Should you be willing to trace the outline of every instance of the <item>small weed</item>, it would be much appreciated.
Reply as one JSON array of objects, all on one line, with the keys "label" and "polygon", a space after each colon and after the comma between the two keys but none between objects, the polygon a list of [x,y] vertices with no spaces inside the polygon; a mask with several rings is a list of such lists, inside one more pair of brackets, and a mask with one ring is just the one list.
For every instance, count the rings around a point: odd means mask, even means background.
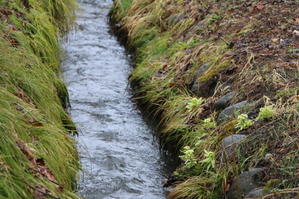
[{"label": "small weed", "polygon": [[274,106],[267,106],[260,108],[259,114],[257,118],[257,120],[263,120],[271,118],[275,116],[276,112],[276,110],[272,107]]},{"label": "small weed", "polygon": [[194,149],[193,149],[189,146],[185,146],[182,151],[183,155],[179,156],[184,162],[184,166],[187,168],[191,168],[195,166],[197,164],[197,160],[194,154]]},{"label": "small weed", "polygon": [[215,168],[215,161],[216,157],[215,153],[210,151],[204,150],[204,159],[199,162],[203,163],[206,167],[206,169],[207,171],[211,169]]},{"label": "small weed", "polygon": [[190,111],[194,109],[196,107],[198,107],[204,103],[204,99],[202,98],[193,98],[188,102],[187,107],[187,109]]},{"label": "small weed", "polygon": [[211,129],[215,128],[217,124],[216,123],[214,119],[210,117],[204,120],[203,121],[203,127],[207,129]]},{"label": "small weed", "polygon": [[237,121],[236,128],[240,131],[248,128],[254,124],[254,121],[249,119],[248,120],[248,115],[246,114],[242,114],[238,116]]}]

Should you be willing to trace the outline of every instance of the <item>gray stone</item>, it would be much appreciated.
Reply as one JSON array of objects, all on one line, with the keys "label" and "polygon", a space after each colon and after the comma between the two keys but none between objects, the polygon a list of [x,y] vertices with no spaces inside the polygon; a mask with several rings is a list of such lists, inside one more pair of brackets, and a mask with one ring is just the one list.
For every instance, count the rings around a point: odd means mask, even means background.
[{"label": "gray stone", "polygon": [[165,192],[166,195],[170,194],[175,188],[175,186],[168,186],[170,187],[166,187],[164,188]]},{"label": "gray stone", "polygon": [[237,93],[235,91],[231,91],[233,92],[230,92],[218,99],[215,103],[215,105],[214,103],[216,109],[220,109],[225,108]]},{"label": "gray stone", "polygon": [[236,149],[239,143],[243,141],[247,136],[245,135],[236,134],[227,137],[222,140],[222,147],[225,159],[228,160],[232,159],[235,155],[236,153]]},{"label": "gray stone", "polygon": [[215,90],[215,86],[217,85],[218,77],[216,76],[212,78],[205,82],[200,82],[196,81],[192,86],[191,91],[199,97],[203,97],[205,98],[209,97],[213,95]]},{"label": "gray stone", "polygon": [[175,15],[171,15],[167,20],[167,24],[168,26],[172,26],[176,24],[182,20],[186,18],[188,18],[188,16],[184,14],[179,14]]},{"label": "gray stone", "polygon": [[230,106],[224,109],[219,115],[217,120],[218,122],[219,123],[228,121],[229,117],[231,117],[235,112],[240,111],[246,107],[250,105],[249,104],[247,101],[244,101],[240,102],[236,104]]},{"label": "gray stone", "polygon": [[216,85],[217,80],[215,78],[211,78],[211,79],[205,82],[199,82],[198,80],[208,69],[210,65],[211,64],[206,63],[206,64],[201,65],[196,73],[193,78],[193,80],[191,86],[191,91],[195,94],[200,97],[207,97],[213,94],[215,85]]},{"label": "gray stone", "polygon": [[254,169],[244,172],[238,176],[234,179],[231,187],[228,193],[228,199],[239,199],[243,198],[253,190],[261,186],[260,185],[258,182],[257,183],[255,177],[258,173],[259,174],[265,170],[262,168],[254,168]]},{"label": "gray stone", "polygon": [[207,72],[208,67],[209,69],[210,64],[206,63],[206,64],[201,65],[197,71],[193,78],[193,81],[196,81],[206,70]]},{"label": "gray stone", "polygon": [[252,190],[245,196],[245,199],[259,199],[268,194],[270,192],[262,188],[257,188]]}]

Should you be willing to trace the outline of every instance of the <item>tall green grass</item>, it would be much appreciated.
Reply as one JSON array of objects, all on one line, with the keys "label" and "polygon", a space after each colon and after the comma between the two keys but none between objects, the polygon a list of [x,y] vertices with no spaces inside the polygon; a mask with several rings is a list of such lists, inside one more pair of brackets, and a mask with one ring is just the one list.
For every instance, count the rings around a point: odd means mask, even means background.
[{"label": "tall green grass", "polygon": [[[0,9],[5,10],[7,14],[1,14],[2,19],[0,23],[0,198],[19,199],[24,198],[28,199],[41,197],[46,198],[77,198],[73,192],[76,173],[79,168],[77,153],[74,146],[75,142],[68,134],[65,123],[71,124],[63,107],[67,94],[66,89],[62,81],[58,76],[60,60],[59,62],[60,49],[58,42],[58,36],[69,28],[74,18],[75,1],[71,0],[44,0],[40,1],[34,0],[29,1],[30,8],[26,8],[21,0],[11,0],[7,1],[0,1]],[[37,170],[43,167],[47,170],[46,174]],[[35,161],[44,161],[39,167]],[[22,149],[23,144],[26,148]]]}]

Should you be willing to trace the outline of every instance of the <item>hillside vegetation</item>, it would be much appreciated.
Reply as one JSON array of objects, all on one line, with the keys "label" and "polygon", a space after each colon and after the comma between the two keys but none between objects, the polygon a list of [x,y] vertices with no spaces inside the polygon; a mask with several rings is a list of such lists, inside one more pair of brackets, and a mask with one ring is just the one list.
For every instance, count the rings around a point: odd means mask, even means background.
[{"label": "hillside vegetation", "polygon": [[72,199],[77,198],[73,193],[75,175],[79,167],[77,155],[73,139],[68,136],[68,129],[73,129],[72,123],[63,108],[66,104],[67,92],[62,80],[58,77],[60,58],[60,49],[58,43],[58,34],[66,31],[73,20],[73,11],[76,3],[72,0],[0,0],[0,199],[33,199],[51,198]]},{"label": "hillside vegetation", "polygon": [[175,171],[169,183],[175,186],[169,195],[169,199],[188,198],[276,198],[299,198],[299,91],[299,0],[280,1],[276,0],[242,0],[238,1],[208,0],[116,0],[112,15],[120,36],[127,40],[128,47],[133,50],[135,57],[135,67],[130,79],[136,91],[136,97],[150,113],[152,117],[160,118],[162,130],[159,136],[168,144],[176,145],[181,152],[182,165]]}]

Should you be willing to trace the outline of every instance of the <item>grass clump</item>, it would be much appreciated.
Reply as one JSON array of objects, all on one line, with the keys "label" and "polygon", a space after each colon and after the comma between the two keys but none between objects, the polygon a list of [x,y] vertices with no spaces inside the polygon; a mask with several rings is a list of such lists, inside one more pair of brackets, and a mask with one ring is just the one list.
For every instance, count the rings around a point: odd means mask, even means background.
[{"label": "grass clump", "polygon": [[59,57],[60,49],[58,43],[58,34],[67,30],[73,20],[73,13],[75,6],[75,2],[71,0],[64,1],[60,0],[51,1],[47,0],[36,1],[9,0],[11,1],[0,1],[0,52],[4,55],[0,57],[0,147],[0,198],[26,199],[41,198],[77,198],[73,191],[75,187],[75,177],[79,167],[78,159],[74,141],[68,134],[66,127],[74,127],[63,107],[67,99],[67,92],[63,82],[58,76],[59,66]]}]

